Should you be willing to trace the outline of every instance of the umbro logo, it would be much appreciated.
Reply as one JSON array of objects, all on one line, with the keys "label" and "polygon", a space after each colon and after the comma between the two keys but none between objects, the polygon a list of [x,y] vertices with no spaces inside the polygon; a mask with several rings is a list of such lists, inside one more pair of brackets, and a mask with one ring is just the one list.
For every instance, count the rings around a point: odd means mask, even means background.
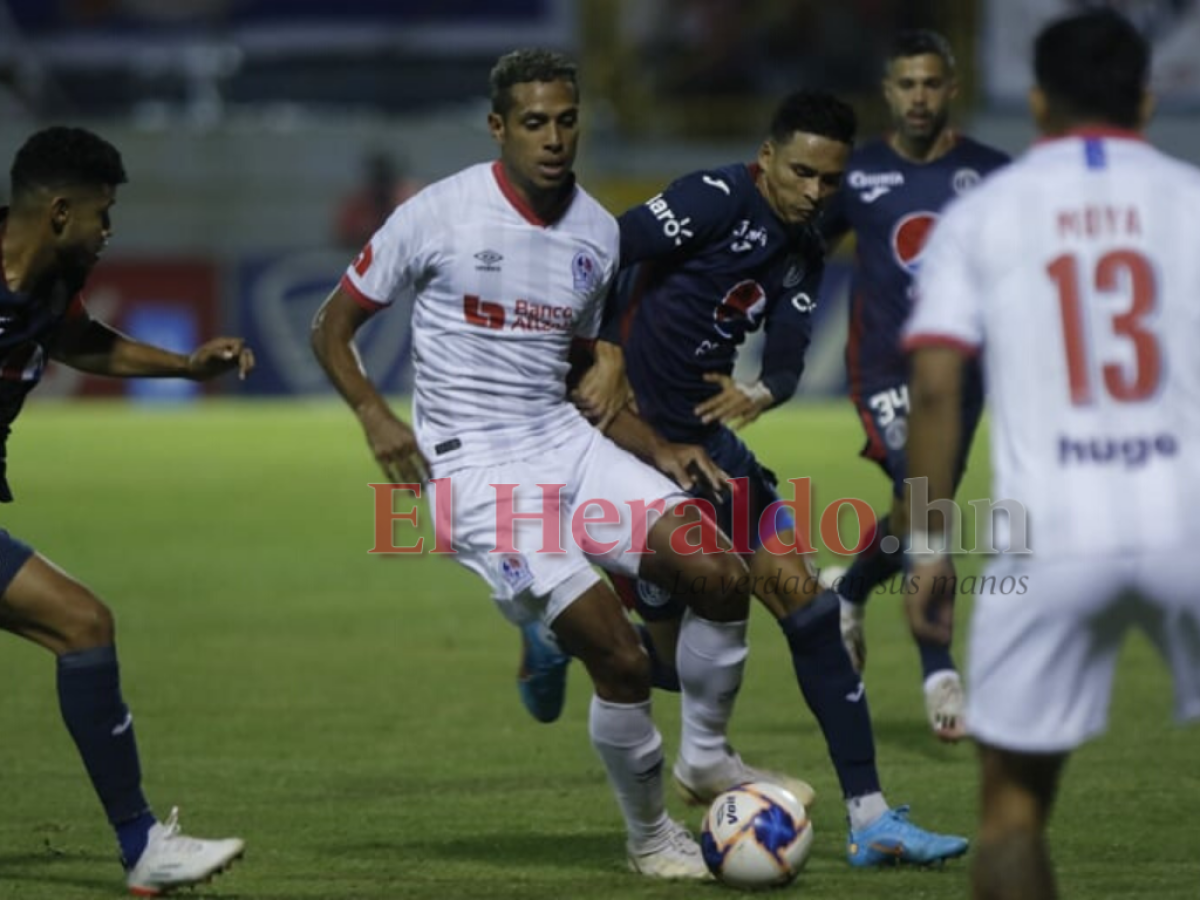
[{"label": "umbro logo", "polygon": [[478,260],[481,264],[476,266],[476,271],[500,271],[499,262],[503,259],[503,255],[493,250],[486,249],[474,254],[474,258]]}]

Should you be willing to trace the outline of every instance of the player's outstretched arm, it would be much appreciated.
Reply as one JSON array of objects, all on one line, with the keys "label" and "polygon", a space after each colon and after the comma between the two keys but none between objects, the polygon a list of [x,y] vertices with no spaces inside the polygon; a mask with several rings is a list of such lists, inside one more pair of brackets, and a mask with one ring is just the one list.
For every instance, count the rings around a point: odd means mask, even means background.
[{"label": "player's outstretched arm", "polygon": [[372,315],[363,308],[342,288],[338,287],[328,297],[314,318],[311,335],[311,344],[314,354],[331,382],[357,416],[373,455],[387,477],[394,483],[422,483],[427,477],[428,465],[420,451],[412,429],[398,419],[367,375],[353,342],[356,332]]},{"label": "player's outstretched arm", "polygon": [[91,317],[83,310],[66,319],[51,350],[51,358],[80,371],[112,377],[178,377],[204,381],[236,369],[241,380],[254,368],[254,355],[241,338],[219,337],[206,342],[187,355],[172,352],[156,346],[135,340]]}]

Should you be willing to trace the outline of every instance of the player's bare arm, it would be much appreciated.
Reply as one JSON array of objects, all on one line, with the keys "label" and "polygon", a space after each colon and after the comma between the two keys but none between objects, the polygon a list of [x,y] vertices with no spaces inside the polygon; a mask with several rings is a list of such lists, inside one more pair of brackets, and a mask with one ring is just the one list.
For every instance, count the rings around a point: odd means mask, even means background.
[{"label": "player's bare arm", "polygon": [[755,421],[761,414],[776,402],[768,388],[760,382],[753,384],[742,384],[726,374],[710,372],[703,376],[706,382],[717,384],[721,387],[720,392],[697,406],[694,412],[704,424],[716,422],[739,429]]},{"label": "player's bare arm", "polygon": [[623,351],[620,346],[599,338],[593,348],[594,357],[592,365],[587,369],[578,386],[572,393],[572,399],[580,410],[602,431],[607,431],[619,412],[633,401],[632,389],[626,377]]},{"label": "player's bare arm", "polygon": [[236,369],[241,380],[254,368],[254,355],[241,338],[219,337],[202,344],[189,355],[176,353],[133,339],[82,312],[65,322],[51,350],[52,358],[75,369],[93,374],[115,377],[177,377],[204,381]]},{"label": "player's bare arm", "polygon": [[[928,478],[928,502],[953,497],[953,480],[956,454],[960,439],[962,375],[966,354],[961,350],[943,345],[918,348],[912,358],[910,430],[908,438],[909,478]],[[919,640],[949,644],[952,633],[954,572],[950,557],[945,551],[946,526],[941,509],[930,509],[928,523],[913,523],[910,535],[913,549],[927,551],[912,556],[912,572],[916,580],[916,592],[905,595],[910,628]]]},{"label": "player's bare arm", "polygon": [[386,476],[395,483],[421,483],[427,478],[428,465],[420,451],[412,429],[397,418],[386,401],[368,377],[353,342],[355,334],[371,315],[340,287],[330,294],[316,315],[312,326],[311,343],[315,355],[332,383],[356,415],[363,429],[370,450]]}]

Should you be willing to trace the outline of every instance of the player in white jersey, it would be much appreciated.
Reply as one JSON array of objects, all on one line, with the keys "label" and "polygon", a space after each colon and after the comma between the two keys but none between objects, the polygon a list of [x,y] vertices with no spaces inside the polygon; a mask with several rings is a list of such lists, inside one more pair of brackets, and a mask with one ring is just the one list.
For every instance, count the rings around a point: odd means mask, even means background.
[{"label": "player in white jersey", "polygon": [[[1173,671],[1178,718],[1200,718],[1200,560],[1188,545],[1200,524],[1200,360],[1194,349],[1200,330],[1200,257],[1192,246],[1200,194],[1200,171],[1157,152],[1138,133],[1150,113],[1148,45],[1130,23],[1112,11],[1096,11],[1053,22],[1036,38],[1031,108],[1045,140],[948,210],[927,248],[918,282],[919,299],[905,339],[913,354],[910,476],[927,479],[930,499],[950,498],[963,360],[982,348],[993,414],[991,431],[994,496],[1020,502],[1032,553],[1005,553],[990,564],[971,628],[967,726],[981,746],[983,793],[981,833],[973,871],[974,898],[1040,900],[1056,896],[1044,831],[1062,766],[1069,752],[1104,730],[1116,656],[1130,626],[1142,627]],[[931,512],[928,533],[913,533],[915,593],[908,598],[911,626],[922,638],[947,640],[948,630],[949,565],[943,516]],[[998,546],[1023,544],[1021,514],[996,527]]]},{"label": "player in white jersey", "polygon": [[[317,315],[313,347],[330,378],[359,418],[375,458],[393,481],[418,484],[431,474],[431,506],[451,508],[456,559],[486,580],[501,611],[514,623],[542,622],[585,664],[595,686],[588,727],[626,820],[630,867],[646,875],[669,878],[708,878],[697,844],[664,810],[662,740],[650,716],[650,664],[619,600],[591,566],[690,589],[690,653],[679,654],[691,688],[684,694],[682,741],[706,764],[705,775],[739,782],[745,770],[724,739],[741,677],[748,601],[746,569],[732,552],[683,554],[671,540],[677,525],[694,533],[704,525],[697,506],[680,501],[697,480],[719,488],[726,477],[699,447],[667,443],[629,411],[621,414],[603,434],[583,417],[567,397],[568,358],[574,342],[595,338],[608,287],[618,266],[617,222],[575,183],[572,168],[578,137],[578,96],[574,66],[556,53],[519,50],[502,58],[492,73],[491,131],[501,150],[498,162],[474,166],[431,186],[399,207],[367,246]],[[403,300],[412,300],[416,381],[412,430],[395,416],[361,369],[351,345],[355,332],[375,311]],[[518,517],[548,511],[542,522]]]}]

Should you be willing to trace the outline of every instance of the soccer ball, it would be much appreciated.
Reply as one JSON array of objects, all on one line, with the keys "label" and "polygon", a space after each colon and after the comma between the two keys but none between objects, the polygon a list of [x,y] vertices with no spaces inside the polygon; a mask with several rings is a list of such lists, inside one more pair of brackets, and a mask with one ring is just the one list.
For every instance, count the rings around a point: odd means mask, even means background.
[{"label": "soccer ball", "polygon": [[702,823],[701,846],[706,864],[715,877],[731,887],[750,890],[782,886],[792,882],[808,858],[813,840],[813,829],[804,807],[792,793],[777,785],[761,781],[740,785],[718,796],[713,802]]}]

